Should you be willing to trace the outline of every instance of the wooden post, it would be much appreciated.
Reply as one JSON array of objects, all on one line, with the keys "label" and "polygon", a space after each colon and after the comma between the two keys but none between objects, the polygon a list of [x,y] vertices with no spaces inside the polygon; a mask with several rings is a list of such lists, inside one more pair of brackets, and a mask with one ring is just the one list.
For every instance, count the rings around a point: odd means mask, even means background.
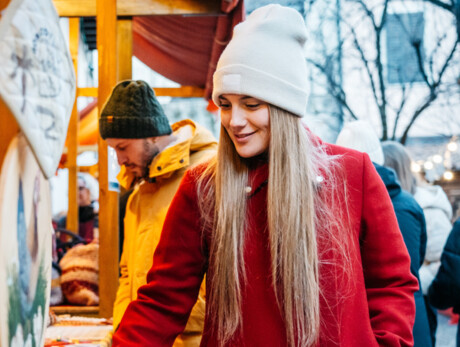
[{"label": "wooden post", "polygon": [[[11,0],[0,0],[0,11],[4,10],[8,5],[10,1]],[[0,14],[0,19],[1,17],[1,12]]]},{"label": "wooden post", "polygon": [[[9,109],[6,105],[0,97],[0,170],[9,145],[13,137],[18,133],[19,129],[18,125],[15,119]],[[0,11],[6,8],[10,1],[11,0],[0,0]],[[0,13],[0,19],[1,17],[1,11]]]},{"label": "wooden post", "polygon": [[[68,210],[66,224],[66,229],[78,234],[79,227],[78,208],[78,196],[77,177],[78,169],[77,164],[78,142],[78,133],[79,117],[77,107],[77,97],[75,100],[70,118],[67,136],[67,166],[69,171],[68,182]],[[78,76],[78,55],[80,31],[79,29],[80,23],[79,18],[69,18],[69,46],[76,77]],[[78,77],[76,80],[78,86]]]},{"label": "wooden post", "polygon": [[118,19],[117,22],[117,41],[118,59],[118,63],[117,72],[118,76],[117,80],[119,81],[133,78],[132,77],[132,55],[133,47],[132,24],[132,19]]},{"label": "wooden post", "polygon": [[9,109],[0,97],[0,168],[2,167],[3,161],[7,151],[9,145],[14,136],[19,132],[19,127],[14,117]]},{"label": "wooden post", "polygon": [[[98,141],[100,201],[99,222],[100,241],[99,256],[99,283],[100,309],[99,313],[101,317],[111,317],[113,313],[113,306],[118,285],[118,202],[118,192],[109,191],[107,143],[99,137]],[[116,0],[97,0],[96,8],[98,63],[99,70],[98,83],[98,108],[100,113],[106,100],[110,95],[112,89],[115,85],[117,80],[117,47]]]}]

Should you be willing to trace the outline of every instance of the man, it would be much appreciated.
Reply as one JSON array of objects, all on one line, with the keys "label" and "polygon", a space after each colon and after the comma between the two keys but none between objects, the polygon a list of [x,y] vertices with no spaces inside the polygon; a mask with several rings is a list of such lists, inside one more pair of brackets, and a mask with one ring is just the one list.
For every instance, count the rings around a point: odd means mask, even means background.
[{"label": "man", "polygon": [[[159,241],[164,220],[172,199],[187,168],[211,157],[216,153],[217,143],[211,133],[191,120],[182,120],[171,126],[152,90],[145,81],[121,81],[113,90],[112,94],[103,108],[99,122],[100,135],[116,151],[121,170],[117,178],[124,188],[129,189],[134,185],[134,189],[127,202],[124,223],[124,234],[123,250],[120,263],[121,273],[120,282],[114,307],[114,329],[118,326],[129,303],[137,297],[137,289],[146,283],[146,275],[152,264],[154,251]],[[198,301],[193,309],[184,332],[177,338],[174,346],[199,346],[204,322],[205,307],[203,282]]]}]

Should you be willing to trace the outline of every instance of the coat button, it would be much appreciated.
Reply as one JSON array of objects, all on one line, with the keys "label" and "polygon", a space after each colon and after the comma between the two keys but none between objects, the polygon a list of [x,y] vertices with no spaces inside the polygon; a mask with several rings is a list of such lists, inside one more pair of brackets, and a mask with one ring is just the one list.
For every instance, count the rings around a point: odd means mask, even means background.
[{"label": "coat button", "polygon": [[184,163],[184,159],[180,159],[180,161],[179,161],[181,164]]},{"label": "coat button", "polygon": [[161,171],[161,166],[158,166],[157,169],[159,171]]}]

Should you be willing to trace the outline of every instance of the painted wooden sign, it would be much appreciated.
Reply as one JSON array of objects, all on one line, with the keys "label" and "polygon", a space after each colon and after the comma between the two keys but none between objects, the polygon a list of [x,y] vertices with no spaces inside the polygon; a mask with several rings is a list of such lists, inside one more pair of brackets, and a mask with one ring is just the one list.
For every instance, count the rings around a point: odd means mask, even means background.
[{"label": "painted wooden sign", "polygon": [[51,273],[51,238],[52,234],[50,194],[48,181],[44,176],[30,147],[23,134],[21,132],[11,143],[2,166],[0,180],[0,339],[0,346],[42,346],[44,341],[44,333],[46,321],[48,314]]},{"label": "painted wooden sign", "polygon": [[72,108],[75,98],[75,75],[68,47],[59,25],[59,18],[51,0],[12,0],[2,15],[0,22],[0,96],[13,114],[37,158],[39,164],[47,178],[51,177],[55,172],[62,152]]}]

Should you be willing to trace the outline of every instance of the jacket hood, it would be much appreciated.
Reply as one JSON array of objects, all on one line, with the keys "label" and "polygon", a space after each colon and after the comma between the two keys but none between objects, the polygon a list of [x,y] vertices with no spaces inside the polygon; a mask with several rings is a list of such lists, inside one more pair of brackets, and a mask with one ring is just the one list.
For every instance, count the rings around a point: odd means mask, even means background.
[{"label": "jacket hood", "polygon": [[[165,148],[154,158],[149,166],[149,179],[164,177],[165,178],[170,177],[172,173],[190,164],[190,153],[208,148],[214,148],[218,145],[216,140],[210,131],[189,119],[185,119],[171,125],[173,131],[172,136],[176,137],[175,141],[170,144]],[[130,188],[135,177],[131,173],[127,171],[124,165],[121,168],[117,178],[121,186],[126,189]]]},{"label": "jacket hood", "polygon": [[430,208],[437,208],[443,210],[446,214],[449,220],[452,219],[452,207],[445,193],[441,187],[436,185],[431,186],[428,185],[424,186],[417,186],[414,196],[419,204],[423,209]]},{"label": "jacket hood", "polygon": [[397,176],[394,170],[390,168],[384,167],[375,163],[373,163],[378,173],[385,185],[387,189],[389,194],[392,199],[400,193],[402,189],[398,180],[397,181]]}]

